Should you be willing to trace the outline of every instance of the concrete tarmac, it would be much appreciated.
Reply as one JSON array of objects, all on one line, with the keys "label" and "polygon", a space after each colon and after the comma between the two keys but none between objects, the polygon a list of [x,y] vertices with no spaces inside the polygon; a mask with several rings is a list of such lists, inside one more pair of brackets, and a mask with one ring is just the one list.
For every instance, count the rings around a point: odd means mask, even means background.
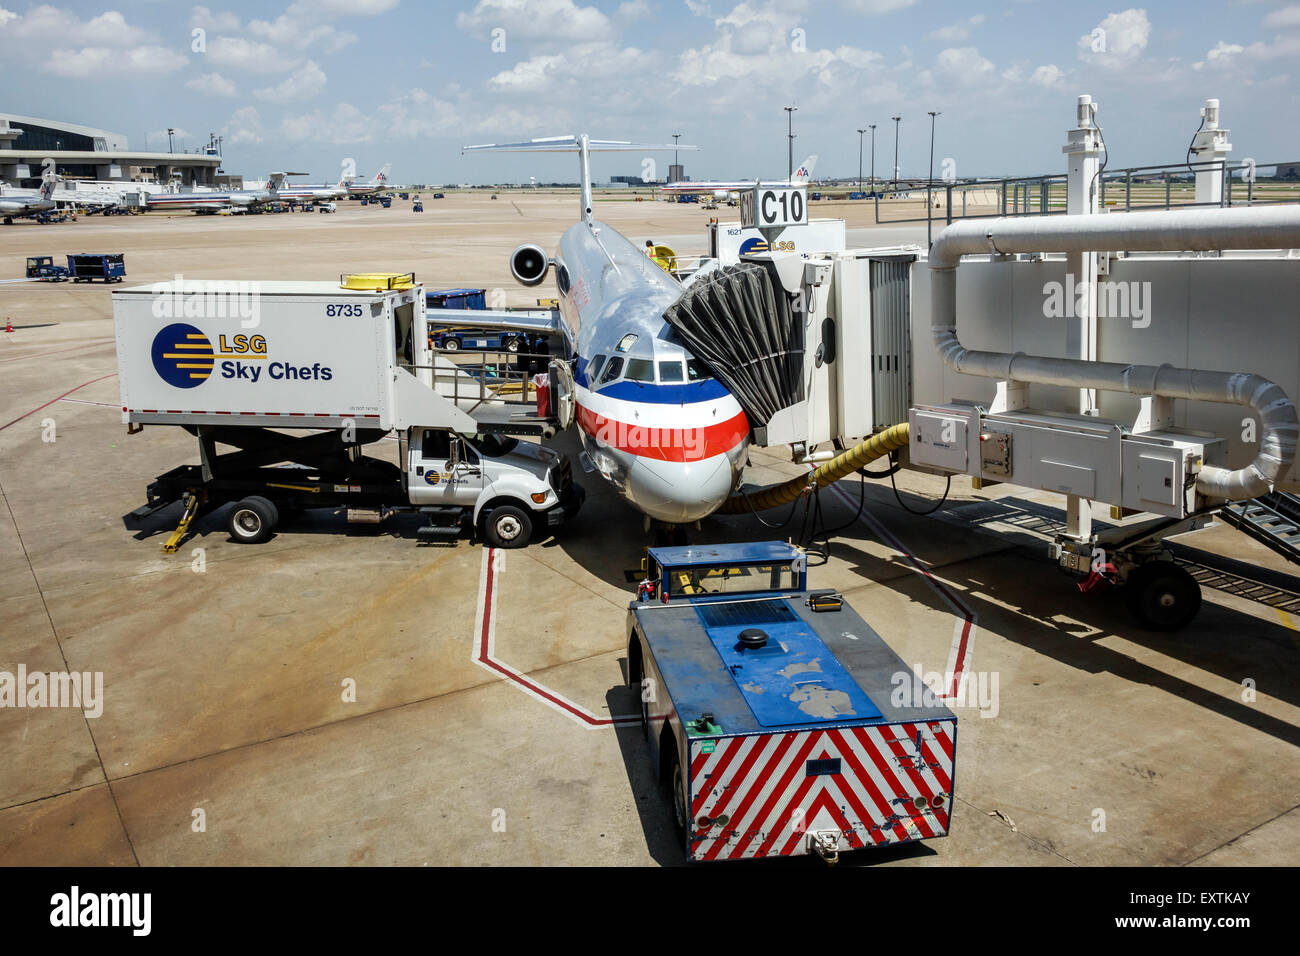
[{"label": "concrete tarmac", "polygon": [[[160,515],[147,536],[123,527],[153,476],[198,459],[194,440],[180,428],[152,427],[130,437],[120,419],[109,289],[99,284],[0,284],[0,316],[15,326],[0,341],[0,670],[103,672],[102,715],[71,708],[0,708],[0,864],[375,864],[676,865],[683,862],[637,726],[613,722],[637,709],[625,685],[627,578],[646,545],[640,517],[589,475],[585,508],[560,535],[506,555],[495,571],[496,606],[483,626],[484,547],[465,538],[452,547],[420,547],[411,522],[355,530],[329,512],[314,512],[258,547],[233,543],[219,512],[204,519],[176,556],[159,553],[175,514]],[[1083,594],[1045,558],[1044,530],[1060,519],[1060,499],[1004,485],[978,492],[956,479],[944,507],[930,517],[908,514],[884,481],[847,481],[822,496],[828,526],[844,525],[811,582],[838,589],[907,663],[942,673],[965,629],[969,670],[989,693],[960,705],[954,820],[949,838],[845,857],[846,864],[898,866],[1292,864],[1300,848],[1300,594],[1274,587],[1264,598],[1230,575],[1205,588],[1201,616],[1176,636],[1140,630],[1113,595]],[[61,225],[0,227],[0,278],[21,277],[25,255],[124,251],[130,285],[174,278],[335,280],[343,272],[414,271],[427,287],[499,287],[514,306],[555,294],[549,284],[528,291],[510,282],[506,254],[525,240],[551,248],[575,216],[576,196],[426,197],[424,214],[340,202],[337,215],[91,217]],[[678,253],[703,252],[706,219],[735,212],[653,202],[599,202],[598,216],[634,240],[699,237]],[[1191,552],[1290,574],[1284,561],[1231,529],[1219,526],[1178,539]],[[801,514],[774,530],[747,515],[707,519],[698,539],[723,542],[798,535]],[[905,503],[923,511],[945,490],[942,479],[904,472],[897,480]],[[782,454],[757,451],[747,480],[759,485],[801,471]],[[831,204],[847,215],[855,242],[872,236],[869,205]],[[890,226],[875,245],[918,240],[914,227]],[[554,444],[576,455],[571,432]],[[819,866],[803,859],[758,865]],[[488,657],[523,679],[505,679]]]}]

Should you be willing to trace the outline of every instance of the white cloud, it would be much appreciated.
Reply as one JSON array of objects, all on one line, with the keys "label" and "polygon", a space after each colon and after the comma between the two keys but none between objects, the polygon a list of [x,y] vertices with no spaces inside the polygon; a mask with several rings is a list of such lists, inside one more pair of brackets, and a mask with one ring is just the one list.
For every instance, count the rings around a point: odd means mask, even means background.
[{"label": "white cloud", "polygon": [[157,38],[154,32],[128,24],[122,14],[116,11],[108,11],[85,22],[73,11],[46,5],[31,7],[26,14],[19,15],[4,11],[9,15],[0,20],[7,37],[39,43],[64,43],[72,46],[117,47],[143,44]]},{"label": "white cloud", "polygon": [[963,41],[969,37],[974,28],[985,22],[986,18],[985,14],[978,14],[969,18],[931,32],[926,38],[951,43]]},{"label": "white cloud", "polygon": [[1065,76],[1062,70],[1053,64],[1038,66],[1028,80],[1031,83],[1051,89],[1063,88]]},{"label": "white cloud", "polygon": [[237,110],[222,128],[221,133],[231,145],[248,144],[255,144],[263,142],[263,127],[260,115],[255,107],[245,106]]},{"label": "white cloud", "polygon": [[326,74],[315,61],[309,60],[276,86],[255,90],[254,95],[260,99],[282,103],[307,99],[317,96],[325,89],[327,82]]},{"label": "white cloud", "polygon": [[877,16],[897,11],[914,5],[919,0],[844,0],[844,6],[847,11],[867,16]]},{"label": "white cloud", "polygon": [[69,78],[85,78],[98,75],[107,70],[120,74],[151,74],[173,72],[188,65],[188,59],[172,49],[152,45],[123,50],[99,46],[87,47],[77,50],[62,48],[51,50],[45,56],[45,72]]},{"label": "white cloud", "polygon": [[190,26],[195,27],[200,27],[206,30],[214,30],[230,32],[240,30],[240,21],[238,16],[230,12],[215,13],[205,6],[194,6],[191,11]]},{"label": "white cloud", "polygon": [[192,78],[185,83],[185,88],[207,95],[222,97],[233,97],[237,95],[237,87],[233,82],[223,77],[218,73],[213,72],[202,74]]},{"label": "white cloud", "polygon": [[214,64],[261,73],[283,72],[291,69],[298,65],[296,60],[284,57],[276,48],[268,44],[252,41],[242,37],[219,36],[209,42],[207,56]]},{"label": "white cloud", "polygon": [[1265,28],[1285,30],[1300,29],[1300,5],[1291,5],[1271,11],[1264,19],[1262,24]]},{"label": "white cloud", "polygon": [[280,135],[285,141],[318,143],[347,144],[373,141],[376,134],[376,123],[372,113],[365,113],[348,103],[341,103],[328,113],[318,110],[305,114],[283,118],[280,125]]},{"label": "white cloud", "polygon": [[512,37],[539,38],[550,41],[574,40],[584,42],[613,39],[615,35],[613,24],[607,16],[594,6],[580,7],[571,0],[479,0],[471,11],[458,13],[456,23],[459,29],[481,39],[489,38],[496,27],[504,30],[506,43],[510,44]]},{"label": "white cloud", "polygon": [[954,76],[969,79],[993,72],[995,68],[992,62],[980,55],[975,47],[946,48],[936,56],[936,69]]},{"label": "white cloud", "polygon": [[1117,67],[1140,56],[1147,45],[1151,31],[1151,24],[1144,9],[1132,8],[1118,13],[1112,13],[1105,17],[1090,34],[1080,37],[1078,41],[1079,59],[1107,66]]}]

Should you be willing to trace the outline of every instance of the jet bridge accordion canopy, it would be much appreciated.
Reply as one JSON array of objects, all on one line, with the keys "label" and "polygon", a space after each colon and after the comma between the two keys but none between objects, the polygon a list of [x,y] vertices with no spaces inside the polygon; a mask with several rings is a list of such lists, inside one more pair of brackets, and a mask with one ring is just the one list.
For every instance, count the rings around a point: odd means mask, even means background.
[{"label": "jet bridge accordion canopy", "polygon": [[750,263],[722,268],[696,280],[663,315],[692,353],[707,363],[715,375],[739,401],[754,427],[764,427],[776,412],[803,400],[802,372],[804,345],[803,326],[792,309],[789,296],[775,284],[764,266]]}]

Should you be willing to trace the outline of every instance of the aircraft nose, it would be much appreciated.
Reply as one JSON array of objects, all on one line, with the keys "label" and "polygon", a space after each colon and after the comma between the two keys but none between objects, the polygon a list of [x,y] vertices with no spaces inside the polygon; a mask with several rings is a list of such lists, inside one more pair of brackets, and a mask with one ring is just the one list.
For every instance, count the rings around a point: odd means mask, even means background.
[{"label": "aircraft nose", "polygon": [[692,462],[673,462],[637,457],[630,468],[625,485],[625,494],[638,508],[655,519],[670,523],[690,523],[712,514],[730,494],[733,486],[733,473],[728,455],[719,455],[702,461]]}]

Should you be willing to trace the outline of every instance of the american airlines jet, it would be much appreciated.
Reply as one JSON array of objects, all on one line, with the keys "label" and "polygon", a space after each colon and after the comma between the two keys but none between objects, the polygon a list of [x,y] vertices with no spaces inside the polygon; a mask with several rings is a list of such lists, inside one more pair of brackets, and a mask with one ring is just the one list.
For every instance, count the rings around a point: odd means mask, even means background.
[{"label": "american airlines jet", "polygon": [[[711,193],[720,199],[725,198],[731,193],[749,190],[756,186],[756,181],[681,181],[664,184],[659,191],[670,194]],[[764,185],[777,186],[796,186],[805,185],[809,182],[818,157],[814,154],[810,156],[796,169],[792,179],[776,181],[763,180]]]},{"label": "american airlines jet", "polygon": [[384,165],[371,181],[360,183],[353,182],[348,184],[348,193],[350,197],[375,195],[386,189],[388,184],[388,176],[392,163]]},{"label": "american airlines jet", "polygon": [[589,152],[674,149],[618,141],[592,140],[583,135],[464,148],[523,152],[578,151],[582,184],[580,221],[564,232],[553,260],[538,245],[521,245],[509,259],[513,276],[524,285],[539,285],[553,265],[562,314],[577,334],[577,356],[574,380],[576,418],[587,460],[621,496],[648,517],[673,525],[691,523],[713,513],[731,494],[745,464],[749,442],[750,422],[738,401],[676,337],[663,312],[680,298],[684,287],[614,228],[593,219]]}]

